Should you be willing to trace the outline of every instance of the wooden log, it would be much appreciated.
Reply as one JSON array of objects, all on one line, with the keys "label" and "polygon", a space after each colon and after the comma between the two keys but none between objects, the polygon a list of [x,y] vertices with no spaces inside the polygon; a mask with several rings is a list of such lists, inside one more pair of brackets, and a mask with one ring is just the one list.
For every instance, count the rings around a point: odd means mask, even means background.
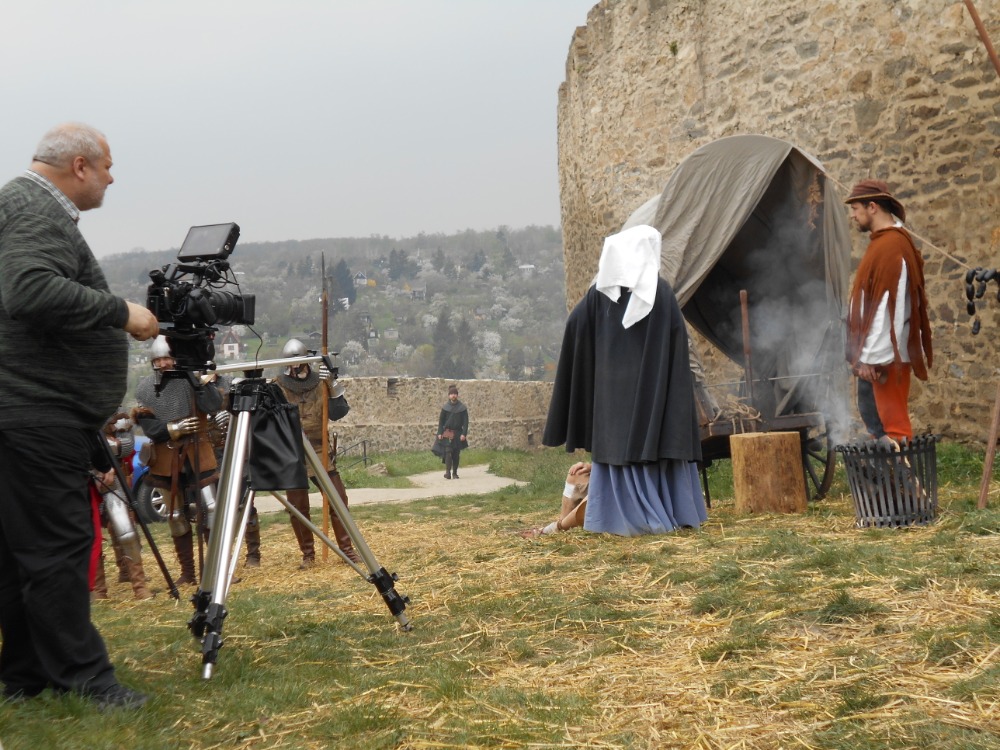
[{"label": "wooden log", "polygon": [[807,501],[799,432],[764,432],[731,435],[730,443],[736,511],[740,513],[800,513],[806,511]]}]

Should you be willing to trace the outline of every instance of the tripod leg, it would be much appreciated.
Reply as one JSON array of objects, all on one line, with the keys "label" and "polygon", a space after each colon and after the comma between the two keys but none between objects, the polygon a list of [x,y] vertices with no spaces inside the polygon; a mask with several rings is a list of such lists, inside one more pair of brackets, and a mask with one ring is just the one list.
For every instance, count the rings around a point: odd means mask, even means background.
[{"label": "tripod leg", "polygon": [[223,643],[221,635],[223,621],[227,614],[225,603],[230,581],[229,571],[240,501],[243,490],[243,478],[249,452],[251,411],[238,411],[234,427],[230,427],[223,458],[218,489],[214,531],[210,535],[201,584],[193,599],[195,613],[188,625],[194,636],[202,641],[203,679],[210,679],[220,650]]},{"label": "tripod leg", "polygon": [[[410,602],[408,598],[397,593],[394,586],[397,576],[389,573],[380,565],[354,521],[336,488],[323,468],[321,460],[303,432],[302,439],[306,460],[312,468],[327,503],[332,511],[338,517],[351,538],[358,553],[370,572],[367,578],[377,589],[391,612],[403,630],[408,630],[412,627],[405,613],[405,607]],[[326,543],[333,548],[326,538]]]},{"label": "tripod leg", "polygon": [[244,498],[242,511],[230,562],[228,579],[230,582],[234,580],[240,552],[249,521],[253,505],[255,494],[252,489],[247,489]]},{"label": "tripod leg", "polygon": [[278,500],[292,516],[296,518],[328,547],[336,553],[361,576],[368,581],[369,575],[359,564],[352,560],[340,549],[339,545],[328,536],[288,500],[286,496],[276,491],[270,491],[270,494]]}]

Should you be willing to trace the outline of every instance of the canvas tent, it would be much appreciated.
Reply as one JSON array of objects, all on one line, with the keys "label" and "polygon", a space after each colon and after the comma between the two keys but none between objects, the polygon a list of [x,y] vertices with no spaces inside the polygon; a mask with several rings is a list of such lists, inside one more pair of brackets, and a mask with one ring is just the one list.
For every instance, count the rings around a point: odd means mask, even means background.
[{"label": "canvas tent", "polygon": [[740,290],[748,290],[753,373],[755,404],[765,418],[821,410],[829,381],[824,377],[822,387],[814,375],[834,376],[846,374],[843,358],[843,305],[848,293],[850,247],[847,211],[819,161],[786,141],[757,135],[722,138],[694,151],[677,168],[660,194],[643,203],[629,218],[623,228],[649,223],[663,234],[661,275],[673,286],[687,322],[733,361],[744,364]]}]

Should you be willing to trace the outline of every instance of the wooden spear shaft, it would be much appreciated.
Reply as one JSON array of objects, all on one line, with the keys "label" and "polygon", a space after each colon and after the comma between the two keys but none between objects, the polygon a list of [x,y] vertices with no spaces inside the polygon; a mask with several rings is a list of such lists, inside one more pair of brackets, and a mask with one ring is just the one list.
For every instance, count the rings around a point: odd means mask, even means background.
[{"label": "wooden spear shaft", "polygon": [[[321,453],[323,467],[325,471],[329,471],[329,443],[328,422],[329,416],[328,405],[330,394],[329,381],[322,381],[323,393],[321,415],[322,432]],[[327,281],[325,271],[325,254],[321,253],[321,269],[322,283],[321,306],[322,319],[321,332],[321,353],[326,356],[329,352],[328,343],[328,302]],[[329,505],[324,498],[323,504],[323,534],[329,536],[330,518]],[[329,550],[326,545],[322,545],[322,560],[327,562]]]},{"label": "wooden spear shaft", "polygon": [[994,461],[997,450],[998,437],[1000,437],[1000,384],[998,384],[996,400],[994,405],[990,431],[986,451],[983,474],[977,508],[981,510],[986,508],[988,500],[989,489],[991,481]]},{"label": "wooden spear shaft", "polygon": [[992,44],[988,33],[972,1],[973,0],[964,0],[966,6],[982,41],[999,77],[1000,75],[1000,60]]}]

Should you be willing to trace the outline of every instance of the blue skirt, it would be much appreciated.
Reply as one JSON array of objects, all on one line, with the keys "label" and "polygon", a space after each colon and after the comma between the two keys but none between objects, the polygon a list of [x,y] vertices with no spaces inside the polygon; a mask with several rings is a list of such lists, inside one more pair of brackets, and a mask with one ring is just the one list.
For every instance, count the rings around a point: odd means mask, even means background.
[{"label": "blue skirt", "polygon": [[708,519],[696,463],[680,460],[664,459],[657,463],[635,464],[623,466],[615,466],[593,462],[591,469],[588,502],[585,514],[584,527],[587,531],[610,533],[623,536],[666,533],[682,527],[698,527]]}]

